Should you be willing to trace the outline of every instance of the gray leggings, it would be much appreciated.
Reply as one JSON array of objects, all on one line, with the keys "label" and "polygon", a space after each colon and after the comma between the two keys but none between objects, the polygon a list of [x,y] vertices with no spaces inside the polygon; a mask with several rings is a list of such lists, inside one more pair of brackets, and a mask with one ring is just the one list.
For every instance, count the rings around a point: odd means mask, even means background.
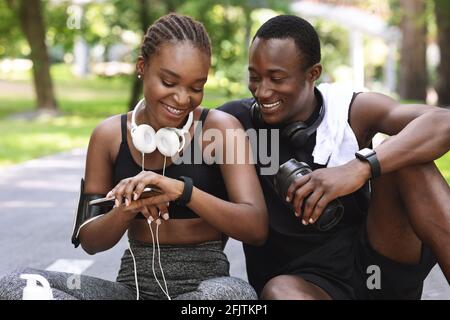
[{"label": "gray leggings", "polygon": [[[160,245],[161,253],[161,262],[164,272],[169,294],[172,299],[191,300],[214,300],[257,299],[256,293],[248,283],[240,279],[228,276],[229,263],[221,248],[221,241],[216,241],[197,245]],[[127,249],[123,256],[116,282],[101,279],[83,275],[73,275],[68,273],[47,271],[27,268],[16,271],[0,279],[0,300],[4,299],[11,300],[22,299],[22,293],[25,286],[25,280],[20,279],[20,274],[27,273],[40,274],[48,280],[52,289],[54,298],[58,300],[131,300],[136,299],[136,292],[133,261],[130,253]],[[152,252],[153,248],[151,244],[129,241],[136,260],[140,299],[167,299],[154,278],[152,270]],[[155,272],[163,287],[162,277],[158,262],[157,251],[155,251]]]}]

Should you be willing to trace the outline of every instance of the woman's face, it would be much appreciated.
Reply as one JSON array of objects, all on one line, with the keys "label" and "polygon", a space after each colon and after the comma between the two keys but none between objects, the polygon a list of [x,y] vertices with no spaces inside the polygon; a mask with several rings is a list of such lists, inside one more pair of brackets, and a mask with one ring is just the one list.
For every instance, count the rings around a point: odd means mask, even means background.
[{"label": "woman's face", "polygon": [[299,54],[297,46],[292,38],[278,39],[266,39],[256,38],[250,47],[249,58],[249,90],[261,106],[260,111],[265,122],[269,124],[277,124],[306,119],[314,106],[311,100],[314,96],[314,82],[318,76],[309,67],[306,71],[302,68],[303,60]]},{"label": "woman's face", "polygon": [[201,104],[203,96],[203,91],[207,78],[210,65],[210,56],[200,49],[192,45],[192,43],[187,41],[181,42],[167,42],[162,44],[152,56],[150,56],[146,62],[140,57],[137,64],[138,73],[142,74],[143,78],[143,91],[152,120],[152,124],[156,130],[162,127],[178,127],[189,113]]}]

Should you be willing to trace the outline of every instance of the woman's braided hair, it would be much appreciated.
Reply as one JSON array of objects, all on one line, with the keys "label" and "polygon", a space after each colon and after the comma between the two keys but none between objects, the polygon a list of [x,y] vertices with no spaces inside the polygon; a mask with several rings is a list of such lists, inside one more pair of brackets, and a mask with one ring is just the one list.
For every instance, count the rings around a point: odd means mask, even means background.
[{"label": "woman's braided hair", "polygon": [[151,55],[155,53],[159,46],[165,42],[190,41],[195,46],[203,50],[206,54],[211,55],[211,46],[209,37],[203,24],[187,16],[171,13],[160,18],[148,28],[148,29],[141,46],[141,55],[147,60]]}]

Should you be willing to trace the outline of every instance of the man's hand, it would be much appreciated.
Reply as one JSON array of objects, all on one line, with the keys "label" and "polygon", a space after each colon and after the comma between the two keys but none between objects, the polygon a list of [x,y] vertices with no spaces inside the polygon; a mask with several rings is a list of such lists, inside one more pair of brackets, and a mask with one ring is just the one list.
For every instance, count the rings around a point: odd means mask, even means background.
[{"label": "man's hand", "polygon": [[[370,177],[370,167],[368,163],[355,159],[342,166],[320,169],[316,170],[309,174],[295,179],[288,189],[286,201],[291,202],[294,208],[296,217],[301,217],[304,225],[315,223],[329,203],[336,198],[347,195],[361,188]],[[304,202],[304,209],[302,213],[302,206]]]}]

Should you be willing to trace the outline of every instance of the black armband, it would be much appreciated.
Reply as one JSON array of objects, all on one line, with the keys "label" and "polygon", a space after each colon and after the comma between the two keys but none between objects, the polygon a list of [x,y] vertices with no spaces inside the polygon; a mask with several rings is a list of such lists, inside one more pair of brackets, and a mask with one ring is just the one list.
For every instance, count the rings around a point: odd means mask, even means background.
[{"label": "black armband", "polygon": [[80,230],[83,226],[111,210],[113,206],[99,206],[89,205],[89,202],[93,200],[105,197],[105,194],[86,194],[84,191],[84,179],[81,179],[80,193],[79,198],[78,206],[75,218],[72,237],[71,239],[72,243],[75,247],[78,247],[80,243],[79,238],[79,234]]}]

